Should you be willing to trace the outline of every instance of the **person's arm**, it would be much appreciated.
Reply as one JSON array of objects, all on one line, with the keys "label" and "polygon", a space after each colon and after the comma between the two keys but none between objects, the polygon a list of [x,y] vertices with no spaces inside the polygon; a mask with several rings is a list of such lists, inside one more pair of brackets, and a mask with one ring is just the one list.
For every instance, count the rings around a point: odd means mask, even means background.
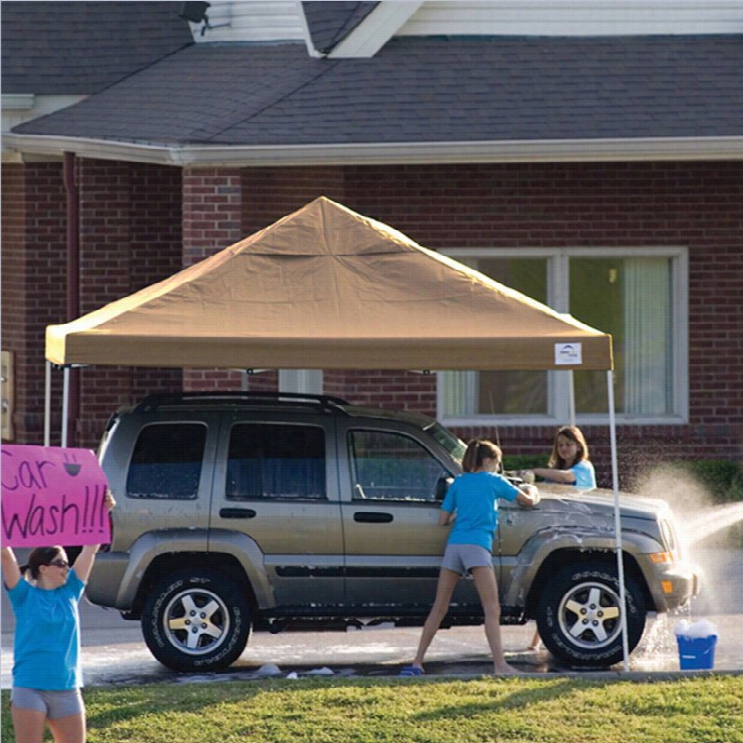
[{"label": "person's arm", "polygon": [[540,477],[549,482],[568,485],[575,484],[576,480],[576,474],[571,470],[561,470],[549,468],[536,468],[531,471],[537,476]]},{"label": "person's arm", "polygon": [[519,492],[516,499],[519,504],[529,507],[534,507],[540,502],[541,498],[538,488],[533,485],[526,484],[518,487]]},{"label": "person's arm", "polygon": [[2,570],[6,586],[11,590],[15,588],[21,579],[21,572],[15,555],[11,547],[7,546],[2,546]]},{"label": "person's arm", "polygon": [[442,526],[446,526],[453,522],[455,518],[455,513],[442,510],[439,513],[438,525]]},{"label": "person's arm", "polygon": [[96,553],[98,552],[100,545],[85,545],[75,561],[73,567],[76,575],[83,583],[87,582],[95,560]]},{"label": "person's arm", "polygon": [[[87,581],[92,570],[96,555],[101,545],[96,544],[94,545],[85,545],[75,561],[73,568],[78,578],[84,583]],[[110,490],[107,490],[105,498],[105,505],[109,512],[115,507],[115,500]]]}]

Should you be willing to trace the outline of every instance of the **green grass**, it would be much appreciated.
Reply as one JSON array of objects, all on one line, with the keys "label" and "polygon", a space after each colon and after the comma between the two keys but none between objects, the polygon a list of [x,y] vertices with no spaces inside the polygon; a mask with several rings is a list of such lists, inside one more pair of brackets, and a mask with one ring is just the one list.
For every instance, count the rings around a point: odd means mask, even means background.
[{"label": "green grass", "polygon": [[[680,679],[648,681],[576,679],[572,677],[501,679],[326,679],[278,680],[90,689],[85,692],[88,714],[89,742],[188,743],[426,743],[666,743],[743,743],[743,676],[705,675]],[[9,715],[2,714],[2,741],[14,741]],[[3,710],[7,710],[7,692],[3,692]]]}]

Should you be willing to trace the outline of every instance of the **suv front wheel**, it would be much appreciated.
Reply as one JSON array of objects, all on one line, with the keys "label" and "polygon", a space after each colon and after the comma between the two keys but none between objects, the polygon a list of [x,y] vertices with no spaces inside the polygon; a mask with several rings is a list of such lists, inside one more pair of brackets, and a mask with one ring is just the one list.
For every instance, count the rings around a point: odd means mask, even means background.
[{"label": "suv front wheel", "polygon": [[[615,570],[602,563],[598,562],[560,569],[550,580],[539,600],[537,625],[544,644],[553,655],[572,666],[595,667],[609,666],[622,660],[620,589]],[[636,582],[630,576],[625,576],[626,617],[629,653],[637,646],[643,634],[646,616],[644,597]]]},{"label": "suv front wheel", "polygon": [[216,572],[195,570],[172,573],[158,583],[146,599],[141,620],[144,638],[149,649],[160,662],[171,669],[180,671],[215,670],[227,667],[239,657],[246,646],[250,630],[250,612],[246,598],[234,582]]}]

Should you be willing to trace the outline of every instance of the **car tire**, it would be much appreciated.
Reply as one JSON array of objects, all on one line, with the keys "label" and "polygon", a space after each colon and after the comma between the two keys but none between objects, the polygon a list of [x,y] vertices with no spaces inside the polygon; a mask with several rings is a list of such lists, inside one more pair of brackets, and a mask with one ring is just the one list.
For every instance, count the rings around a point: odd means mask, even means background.
[{"label": "car tire", "polygon": [[216,572],[195,570],[171,573],[157,584],[145,601],[141,622],[144,639],[154,657],[170,669],[179,671],[214,670],[226,668],[240,656],[247,643],[251,626],[249,605],[244,594],[233,581]]},{"label": "car tire", "polygon": [[[573,667],[605,667],[620,662],[623,657],[620,606],[620,591],[616,568],[600,562],[592,562],[562,568],[548,581],[539,600],[537,622],[540,635],[547,649],[559,660]],[[646,614],[644,597],[636,582],[629,576],[625,576],[626,617],[629,653],[638,645],[644,631]]]}]

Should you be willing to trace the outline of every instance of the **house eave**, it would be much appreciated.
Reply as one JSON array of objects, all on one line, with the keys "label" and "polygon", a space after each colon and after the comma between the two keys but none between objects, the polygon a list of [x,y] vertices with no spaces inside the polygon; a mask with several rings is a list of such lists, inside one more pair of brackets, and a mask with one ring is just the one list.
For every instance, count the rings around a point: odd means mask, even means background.
[{"label": "house eave", "polygon": [[58,156],[65,152],[73,152],[79,156],[94,159],[129,161],[178,166],[276,167],[330,165],[441,164],[446,163],[673,161],[743,160],[743,136],[566,140],[523,140],[462,142],[318,144],[294,145],[177,145],[137,143],[57,136],[4,134],[3,149],[31,156]]}]

